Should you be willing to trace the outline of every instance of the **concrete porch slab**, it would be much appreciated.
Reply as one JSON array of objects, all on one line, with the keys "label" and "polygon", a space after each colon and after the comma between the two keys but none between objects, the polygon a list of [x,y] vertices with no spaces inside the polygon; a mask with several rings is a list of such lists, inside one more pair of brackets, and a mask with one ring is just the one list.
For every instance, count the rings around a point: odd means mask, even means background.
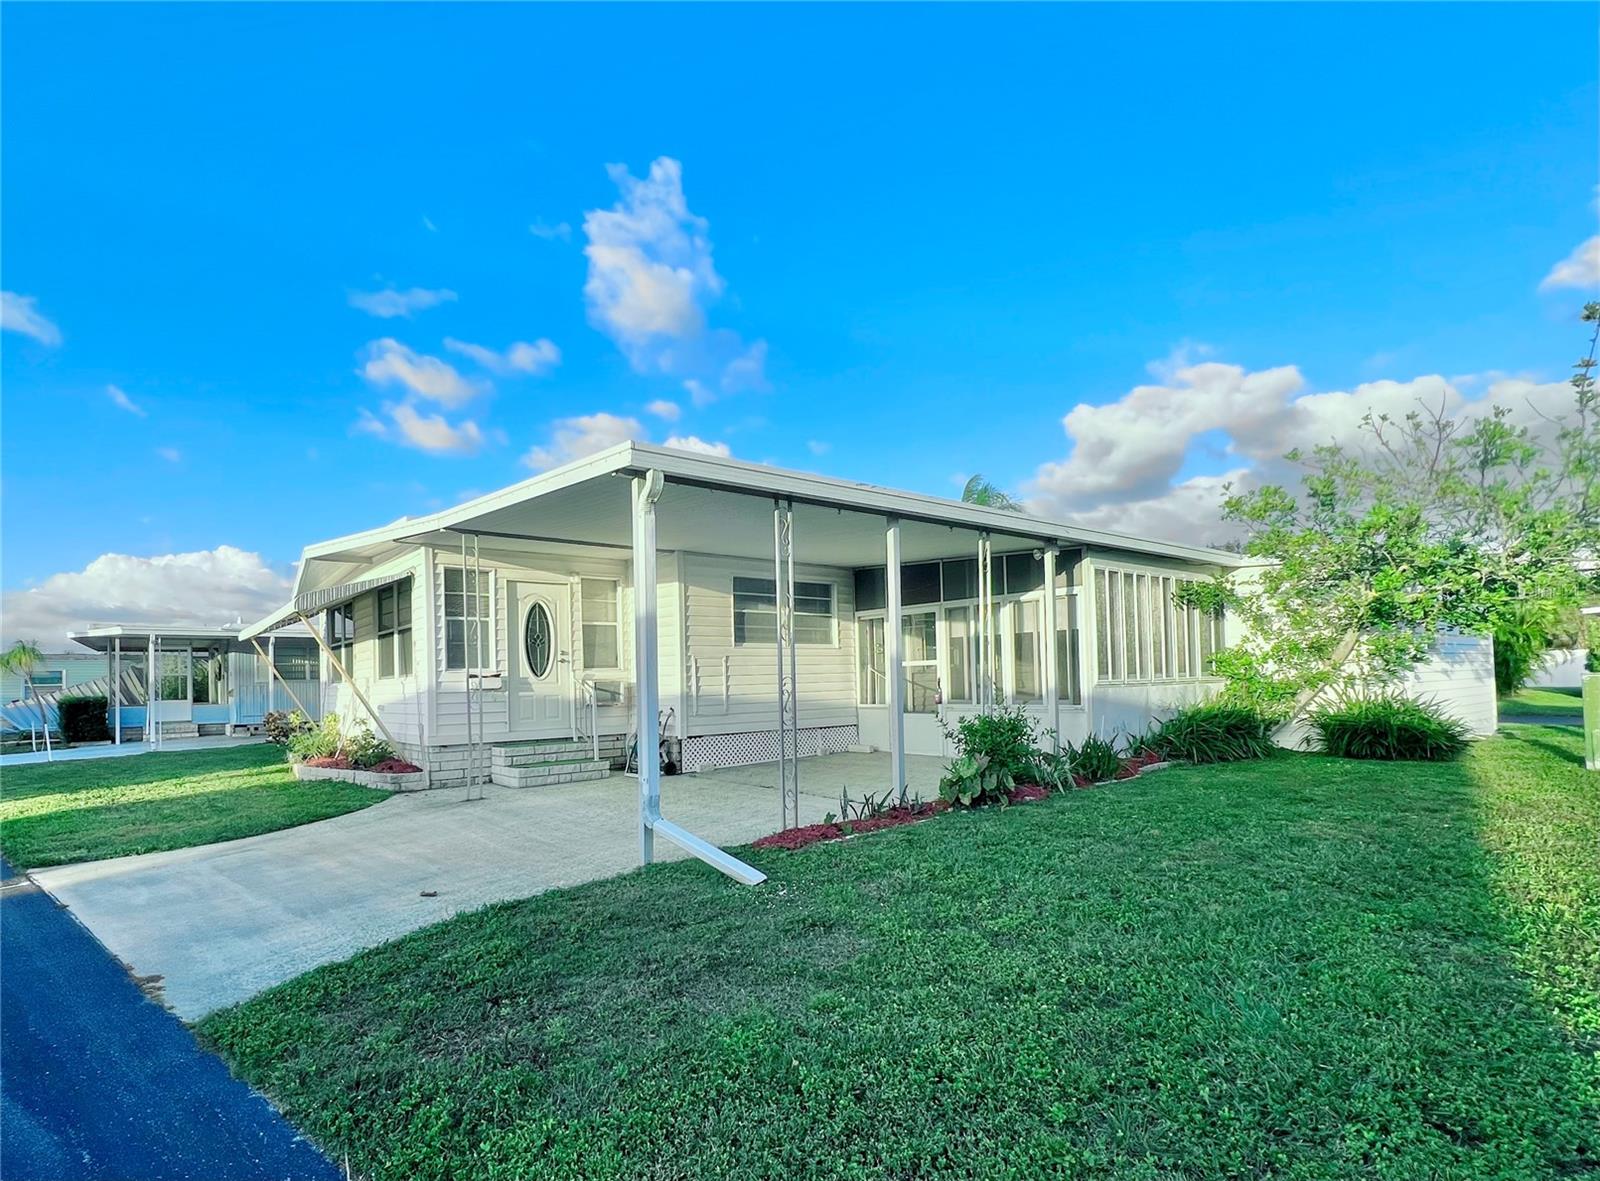
[{"label": "concrete porch slab", "polygon": [[[305,972],[469,909],[631,871],[639,865],[636,780],[614,774],[600,781],[526,790],[486,786],[473,802],[460,787],[400,795],[363,811],[275,833],[215,845],[41,870],[32,875],[140,976],[162,976],[166,1001],[179,1016],[190,1021]],[[707,840],[726,846],[747,843],[779,827],[774,766],[728,768],[662,780],[664,815]],[[801,822],[813,824],[838,807],[840,786],[849,785],[853,799],[887,786],[887,755],[836,754],[801,762]],[[940,760],[913,757],[907,761],[912,790],[929,799],[935,793]],[[665,842],[656,842],[661,860],[687,856]]]}]

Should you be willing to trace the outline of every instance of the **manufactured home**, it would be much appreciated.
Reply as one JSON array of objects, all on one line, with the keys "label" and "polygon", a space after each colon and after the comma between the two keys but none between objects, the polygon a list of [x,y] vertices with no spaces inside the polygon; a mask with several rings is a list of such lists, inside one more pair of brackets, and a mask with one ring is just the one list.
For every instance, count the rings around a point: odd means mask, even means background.
[{"label": "manufactured home", "polygon": [[[542,743],[588,755],[563,765],[564,778],[605,775],[640,723],[658,720],[675,765],[687,771],[861,749],[886,751],[885,777],[894,778],[894,756],[948,753],[947,728],[963,715],[998,703],[1018,706],[1065,741],[1146,728],[1154,715],[1203,698],[1216,687],[1207,673],[1211,653],[1228,641],[1225,621],[1182,606],[1173,597],[1182,584],[1238,565],[1236,555],[1200,546],[1152,541],[985,507],[631,442],[436,514],[306,547],[291,603],[242,632],[245,641],[314,626],[323,646],[324,709],[374,723],[437,784],[462,783],[470,763],[508,784],[535,782],[511,755]],[[647,632],[658,657],[652,685],[637,645]],[[657,700],[656,719],[638,716],[641,696]],[[641,594],[639,572],[652,564],[654,584]],[[653,544],[637,535],[646,514],[655,533]]]}]

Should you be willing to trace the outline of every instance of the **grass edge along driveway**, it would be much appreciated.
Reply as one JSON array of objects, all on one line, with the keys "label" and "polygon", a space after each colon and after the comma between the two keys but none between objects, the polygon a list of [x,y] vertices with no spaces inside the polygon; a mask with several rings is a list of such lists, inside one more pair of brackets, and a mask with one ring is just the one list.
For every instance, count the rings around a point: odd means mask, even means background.
[{"label": "grass edge along driveway", "polygon": [[1006,810],[960,815],[796,853],[749,851],[773,879],[760,889],[738,888],[696,862],[676,863],[463,916],[297,979],[200,1023],[201,1035],[330,1151],[365,1177],[1080,1177],[1497,1178],[1563,1175],[1599,1166],[1600,803],[1569,729],[1517,727],[1446,766],[1364,764],[1299,754],[1228,768],[1184,768]]},{"label": "grass edge along driveway", "polygon": [[19,870],[196,846],[257,835],[356,811],[387,798],[386,793],[337,781],[297,781],[280,746],[261,744],[200,751],[164,752],[11,767],[0,770],[0,851]]}]

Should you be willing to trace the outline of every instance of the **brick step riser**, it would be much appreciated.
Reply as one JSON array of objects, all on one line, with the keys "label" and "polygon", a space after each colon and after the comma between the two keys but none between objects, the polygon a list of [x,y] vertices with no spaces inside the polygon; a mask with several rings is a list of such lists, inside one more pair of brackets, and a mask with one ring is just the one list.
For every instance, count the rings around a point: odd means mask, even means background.
[{"label": "brick step riser", "polygon": [[534,788],[552,786],[561,786],[573,783],[602,780],[608,777],[609,771],[605,768],[582,769],[558,774],[548,774],[515,769],[495,768],[491,777],[493,782],[500,786],[514,788]]}]

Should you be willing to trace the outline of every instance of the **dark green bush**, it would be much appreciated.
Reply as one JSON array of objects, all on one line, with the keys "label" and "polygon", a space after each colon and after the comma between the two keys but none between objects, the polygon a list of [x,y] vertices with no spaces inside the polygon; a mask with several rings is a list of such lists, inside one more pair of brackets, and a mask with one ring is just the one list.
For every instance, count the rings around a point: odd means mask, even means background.
[{"label": "dark green bush", "polygon": [[57,703],[58,725],[62,738],[65,743],[108,741],[112,737],[108,722],[108,699],[104,696],[77,696],[61,698]]},{"label": "dark green bush", "polygon": [[961,756],[986,758],[988,771],[1007,776],[1014,782],[1028,779],[1038,760],[1039,750],[1033,721],[1020,709],[1001,708],[987,714],[974,714],[961,718],[953,730],[948,732]]},{"label": "dark green bush", "polygon": [[1114,778],[1122,767],[1122,756],[1117,750],[1114,742],[1099,736],[1090,736],[1079,746],[1071,750],[1070,757],[1073,775],[1092,783],[1104,782]]},{"label": "dark green bush", "polygon": [[1217,701],[1212,701],[1182,709],[1171,718],[1158,724],[1141,742],[1164,757],[1196,763],[1210,763],[1267,757],[1276,751],[1272,736],[1276,721],[1245,706]]},{"label": "dark green bush", "polygon": [[1328,753],[1340,757],[1362,759],[1439,761],[1453,759],[1466,749],[1472,733],[1464,723],[1444,712],[1437,704],[1393,694],[1349,698],[1313,712],[1307,718],[1319,747]]},{"label": "dark green bush", "polygon": [[1015,781],[1009,772],[993,763],[986,755],[962,754],[946,767],[939,786],[940,798],[948,803],[969,807],[992,803],[1005,803]]}]

